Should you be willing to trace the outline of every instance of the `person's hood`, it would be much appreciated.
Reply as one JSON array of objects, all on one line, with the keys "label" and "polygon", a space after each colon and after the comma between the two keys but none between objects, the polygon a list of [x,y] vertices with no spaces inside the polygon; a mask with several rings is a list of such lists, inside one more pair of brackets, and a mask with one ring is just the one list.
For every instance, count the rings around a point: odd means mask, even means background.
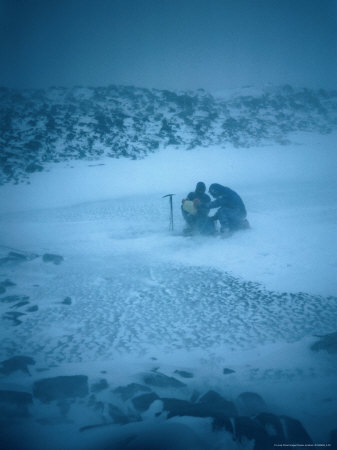
[{"label": "person's hood", "polygon": [[204,194],[206,191],[206,187],[205,183],[201,182],[198,182],[196,186],[195,192],[200,194]]},{"label": "person's hood", "polygon": [[214,197],[218,196],[222,194],[224,190],[224,186],[221,185],[217,183],[214,183],[210,185],[209,189],[209,193]]}]

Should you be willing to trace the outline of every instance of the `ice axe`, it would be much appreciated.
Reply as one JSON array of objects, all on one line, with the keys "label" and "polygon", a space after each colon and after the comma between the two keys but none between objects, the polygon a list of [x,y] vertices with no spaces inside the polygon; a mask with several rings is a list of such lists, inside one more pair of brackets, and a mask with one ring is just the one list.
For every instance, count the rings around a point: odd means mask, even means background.
[{"label": "ice axe", "polygon": [[170,217],[169,230],[172,231],[173,231],[174,227],[173,216],[173,207],[172,198],[174,194],[168,194],[162,197],[163,198],[169,197],[170,209]]}]

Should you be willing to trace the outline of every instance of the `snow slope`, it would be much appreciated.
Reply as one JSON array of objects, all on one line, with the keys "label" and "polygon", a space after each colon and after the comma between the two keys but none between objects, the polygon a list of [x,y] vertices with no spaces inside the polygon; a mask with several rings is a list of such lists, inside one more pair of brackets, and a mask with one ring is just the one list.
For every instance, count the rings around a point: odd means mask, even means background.
[{"label": "snow slope", "polygon": [[[142,374],[152,370],[178,377],[176,370],[192,374],[181,391],[170,388],[169,395],[184,399],[213,389],[238,405],[238,395],[246,390],[262,396],[269,412],[291,416],[300,419],[315,443],[328,442],[330,431],[335,427],[336,397],[336,358],[324,352],[314,353],[309,349],[316,336],[331,333],[337,330],[336,277],[336,137],[298,133],[292,146],[274,145],[245,149],[215,147],[184,152],[169,148],[142,160],[102,160],[97,164],[87,161],[63,163],[31,176],[29,185],[1,185],[0,227],[1,281],[8,279],[14,283],[0,297],[17,295],[17,302],[1,301],[1,361],[19,354],[35,358],[36,365],[30,368],[31,376],[21,372],[0,376],[0,388],[32,392],[32,384],[43,377],[86,374],[92,385],[104,377],[110,388],[94,395],[92,401],[44,404],[35,399],[31,408],[32,418],[9,427],[18,427],[37,448],[42,448],[47,435],[54,435],[55,448],[64,448],[65,438],[71,448],[82,448],[111,434],[117,437],[140,424],[78,433],[80,427],[109,422],[108,403],[119,404],[113,389],[142,379]],[[180,200],[201,180],[206,183],[219,182],[237,190],[245,201],[252,230],[237,233],[228,240],[210,237],[181,237],[183,223],[180,214]],[[187,425],[210,448],[243,448],[226,434],[214,436],[208,419],[173,418],[165,422],[162,415],[156,416],[153,404],[141,417],[154,429],[159,424]],[[161,196],[174,192],[175,232],[168,232],[168,201]],[[27,261],[4,261],[8,252],[20,250],[39,256]],[[65,259],[59,264],[43,262],[44,254],[60,254]],[[164,388],[156,387],[156,393],[168,395]],[[8,312],[21,312],[25,315],[9,316]]]},{"label": "snow slope", "polygon": [[[96,164],[84,161],[50,167],[50,172],[32,175],[30,185],[6,185],[2,187],[3,199],[0,208],[3,223],[10,221],[12,226],[2,229],[3,243],[10,242],[13,247],[36,251],[35,239],[41,239],[42,224],[49,220],[44,246],[62,249],[64,235],[59,229],[70,223],[76,233],[87,233],[86,227],[100,227],[101,234],[98,242],[89,237],[94,246],[120,246],[120,237],[126,251],[153,252],[180,262],[196,265],[211,265],[248,279],[266,284],[269,289],[303,291],[318,294],[335,295],[337,286],[335,268],[336,183],[335,174],[337,157],[335,149],[336,135],[328,136],[298,135],[298,144],[291,146],[269,146],[246,149],[199,149],[189,153],[169,148],[142,160],[109,160]],[[246,203],[253,229],[251,233],[241,233],[224,243],[202,239],[197,243],[161,235],[167,231],[169,210],[168,202],[160,197],[174,192],[174,214],[177,232],[183,227],[180,211],[180,201],[201,179],[208,185],[213,182],[220,182],[238,191]],[[51,234],[50,226],[56,228]]]}]

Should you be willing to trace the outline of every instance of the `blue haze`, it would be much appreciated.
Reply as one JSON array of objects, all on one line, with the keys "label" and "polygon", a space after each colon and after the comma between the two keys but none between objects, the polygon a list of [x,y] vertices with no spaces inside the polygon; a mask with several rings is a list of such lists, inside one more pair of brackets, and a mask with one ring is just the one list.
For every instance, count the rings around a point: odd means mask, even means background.
[{"label": "blue haze", "polygon": [[63,86],[84,85],[92,86],[118,84],[171,89],[203,88],[207,90],[214,90],[251,84],[287,84],[316,88],[334,88],[337,84],[337,0],[314,1],[310,0],[160,0],[69,0],[0,0],[0,59],[2,67],[0,73],[0,86],[23,88],[43,88],[53,85]]}]

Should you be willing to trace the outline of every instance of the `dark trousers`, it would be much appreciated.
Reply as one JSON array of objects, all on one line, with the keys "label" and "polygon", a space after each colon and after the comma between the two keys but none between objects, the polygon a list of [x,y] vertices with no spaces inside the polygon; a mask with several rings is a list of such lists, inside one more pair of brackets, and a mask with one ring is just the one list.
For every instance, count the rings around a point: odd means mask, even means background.
[{"label": "dark trousers", "polygon": [[191,229],[193,231],[197,232],[201,234],[210,234],[214,233],[215,230],[214,223],[208,216],[198,214],[194,215],[192,215],[188,213],[184,210],[182,208],[182,214],[186,222]]},{"label": "dark trousers", "polygon": [[226,229],[233,231],[241,228],[242,224],[246,217],[246,212],[236,209],[226,207],[222,207],[217,211],[216,216],[220,223],[220,231],[224,231]]}]

